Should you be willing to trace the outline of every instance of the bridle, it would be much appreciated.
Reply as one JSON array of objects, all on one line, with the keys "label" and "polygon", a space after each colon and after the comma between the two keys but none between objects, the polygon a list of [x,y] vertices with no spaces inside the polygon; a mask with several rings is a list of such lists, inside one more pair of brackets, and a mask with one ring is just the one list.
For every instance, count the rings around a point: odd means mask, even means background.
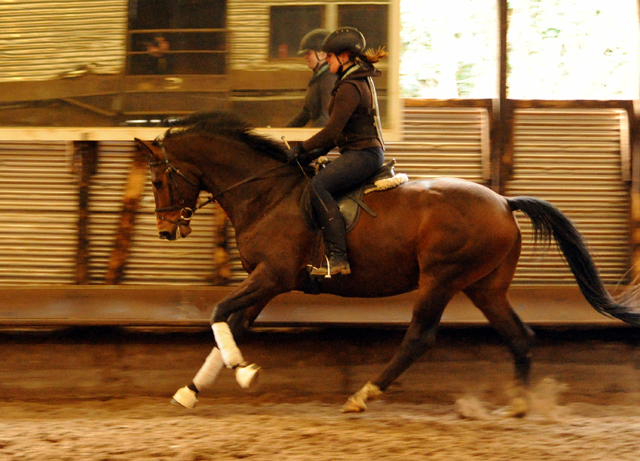
[{"label": "bridle", "polygon": [[[155,167],[161,165],[166,165],[166,174],[173,187],[169,188],[171,203],[175,203],[173,191],[174,188],[178,196],[178,203],[168,207],[156,208],[155,212],[158,219],[164,220],[174,224],[184,223],[188,225],[195,212],[206,205],[217,200],[221,196],[227,192],[239,186],[262,178],[267,174],[284,167],[289,166],[288,162],[269,169],[238,182],[210,197],[202,203],[196,205],[194,209],[187,207],[178,187],[174,173],[181,177],[190,184],[201,190],[201,184],[193,181],[178,169],[171,165],[163,140],[164,136],[160,135],[153,141],[158,145],[163,155],[164,160],[158,161],[153,161],[149,159],[148,163],[150,167]],[[180,210],[180,218],[176,222],[158,214]]]},{"label": "bridle", "polygon": [[[150,156],[148,161],[149,167],[156,167],[162,164],[166,166],[165,172],[171,184],[169,188],[170,201],[174,204],[168,207],[158,208],[154,210],[156,215],[159,219],[167,221],[173,224],[178,224],[182,223],[188,225],[195,211],[205,205],[207,202],[197,206],[193,209],[187,206],[181,194],[177,184],[176,178],[173,173],[180,176],[187,182],[200,190],[200,183],[192,180],[178,169],[171,165],[169,158],[164,145],[162,136],[158,136],[154,142],[160,147],[164,160],[162,161],[152,161]],[[160,214],[180,210],[180,216],[177,221],[173,221]],[[178,197],[178,205],[174,199],[174,190]]]}]

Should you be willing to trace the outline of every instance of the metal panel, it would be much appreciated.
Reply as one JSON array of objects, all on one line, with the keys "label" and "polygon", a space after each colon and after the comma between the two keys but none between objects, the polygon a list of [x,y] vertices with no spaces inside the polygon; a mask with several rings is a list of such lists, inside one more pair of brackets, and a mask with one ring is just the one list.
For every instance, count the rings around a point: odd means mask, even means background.
[{"label": "metal panel", "polygon": [[0,59],[3,63],[0,67],[0,82],[7,81],[47,80],[55,78],[76,76],[85,72],[105,74],[114,74],[122,71],[125,59],[128,6],[128,0],[15,0],[10,2],[0,2],[0,39],[3,43]]},{"label": "metal panel", "polygon": [[0,239],[0,285],[16,285],[35,284],[42,285],[75,283],[77,243],[77,201],[78,194],[76,177],[72,171],[72,150],[66,142],[0,142],[0,220],[3,224],[3,235]]},{"label": "metal panel", "polygon": [[388,142],[385,154],[387,159],[395,158],[397,161],[396,172],[408,174],[411,179],[421,179],[445,176],[457,177],[479,182],[488,178],[488,163],[482,160],[489,157],[487,110],[475,108],[439,108],[412,107],[404,109],[403,126],[403,142]]},{"label": "metal panel", "polygon": [[[625,111],[614,109],[566,109],[562,110],[540,109],[523,109],[515,111],[514,128],[514,174],[506,189],[508,196],[529,195],[550,201],[571,218],[588,241],[591,251],[605,281],[615,283],[623,279],[629,266],[629,217],[630,197],[629,184],[623,181],[623,172],[628,169],[621,154],[628,148],[628,121]],[[562,257],[553,248],[546,254],[540,246],[533,248],[530,221],[518,212],[524,235],[523,253],[514,281],[519,284],[552,284],[573,285],[574,279]]]}]

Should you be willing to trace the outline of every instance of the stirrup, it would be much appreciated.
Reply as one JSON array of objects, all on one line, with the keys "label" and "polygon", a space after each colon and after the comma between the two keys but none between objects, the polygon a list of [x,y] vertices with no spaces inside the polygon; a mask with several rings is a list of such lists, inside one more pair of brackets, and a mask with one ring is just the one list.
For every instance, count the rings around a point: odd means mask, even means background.
[{"label": "stirrup", "polygon": [[322,277],[327,278],[331,278],[332,275],[336,275],[340,274],[347,275],[351,273],[350,267],[348,262],[345,256],[342,262],[336,266],[331,264],[329,257],[325,255],[326,268],[324,264],[319,267],[312,267],[311,269],[310,276],[320,278]]}]

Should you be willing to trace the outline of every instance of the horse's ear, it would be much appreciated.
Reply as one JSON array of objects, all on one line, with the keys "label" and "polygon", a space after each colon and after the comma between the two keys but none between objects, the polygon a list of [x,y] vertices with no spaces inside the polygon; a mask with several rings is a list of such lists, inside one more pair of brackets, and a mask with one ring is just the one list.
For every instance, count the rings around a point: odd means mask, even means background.
[{"label": "horse's ear", "polygon": [[149,145],[144,141],[138,138],[134,138],[135,141],[138,148],[142,154],[149,155],[153,155],[153,151]]}]

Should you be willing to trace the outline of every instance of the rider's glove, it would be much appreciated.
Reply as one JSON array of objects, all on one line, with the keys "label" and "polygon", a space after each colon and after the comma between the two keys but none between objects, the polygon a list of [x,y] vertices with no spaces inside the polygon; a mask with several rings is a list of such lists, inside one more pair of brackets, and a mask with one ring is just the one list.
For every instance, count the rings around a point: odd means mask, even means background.
[{"label": "rider's glove", "polygon": [[288,161],[291,162],[295,160],[299,154],[299,151],[296,145],[292,148],[288,149],[285,151],[286,155]]},{"label": "rider's glove", "polygon": [[287,158],[290,162],[297,160],[300,155],[300,154],[304,153],[304,148],[302,147],[302,143],[300,142],[291,148],[286,150]]}]

